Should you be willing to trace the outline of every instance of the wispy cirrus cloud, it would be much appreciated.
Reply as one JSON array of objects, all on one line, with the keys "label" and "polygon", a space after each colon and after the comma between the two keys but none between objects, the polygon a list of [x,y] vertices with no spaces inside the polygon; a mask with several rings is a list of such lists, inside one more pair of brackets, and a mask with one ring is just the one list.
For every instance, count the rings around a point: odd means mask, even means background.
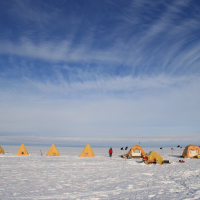
[{"label": "wispy cirrus cloud", "polygon": [[198,86],[199,82],[199,77],[194,75],[188,76],[174,76],[174,77],[163,74],[156,76],[145,76],[131,77],[133,76],[117,77],[96,77],[96,79],[91,80],[90,76],[94,77],[93,74],[87,74],[88,80],[71,82],[66,81],[60,72],[60,70],[58,67],[58,72],[56,76],[55,75],[56,84],[48,79],[42,82],[35,80],[35,81],[25,77],[21,80],[17,80],[10,83],[6,80],[4,78],[0,79],[1,85],[6,87],[1,89],[1,92],[8,93],[12,92],[14,94],[22,93],[28,94],[35,93],[46,95],[50,98],[56,94],[58,98],[72,97],[74,94],[78,94],[78,96],[83,97],[87,95],[98,95],[112,96],[119,97],[124,94],[128,95],[131,98],[133,94],[137,93],[142,94],[148,94],[154,92],[162,94],[169,91],[169,90],[184,89],[188,87],[193,87]]},{"label": "wispy cirrus cloud", "polygon": [[[132,73],[161,73],[159,72],[174,73],[189,72],[194,73],[199,72],[197,66],[199,58],[199,46],[198,37],[195,33],[199,30],[200,24],[198,17],[198,12],[199,8],[195,7],[195,11],[188,16],[184,16],[184,21],[181,17],[184,13],[184,9],[188,7],[194,8],[194,6],[190,1],[181,3],[175,2],[169,5],[165,2],[152,4],[147,3],[143,0],[140,4],[135,0],[129,7],[125,7],[124,12],[121,12],[119,16],[113,16],[113,20],[118,22],[119,26],[112,25],[112,29],[106,32],[102,31],[101,37],[95,37],[103,20],[99,19],[97,24],[92,24],[86,30],[86,34],[80,35],[78,45],[76,42],[80,24],[78,21],[66,32],[66,36],[59,39],[55,37],[49,38],[49,33],[46,29],[45,34],[36,40],[24,32],[20,36],[18,42],[12,42],[8,39],[0,42],[1,44],[0,53],[6,55],[14,55],[51,61],[56,62],[73,62],[78,63],[81,67],[81,62],[90,63],[89,67],[97,62],[114,67],[122,65],[126,68],[132,68]],[[21,8],[24,6],[34,11],[38,14],[31,14],[31,16],[40,16],[38,17],[28,17],[26,20],[35,22],[36,24],[42,21],[37,22],[43,13],[39,10],[21,2],[16,5],[16,12],[23,16],[27,15],[19,12],[20,9],[29,14],[29,12]],[[55,8],[55,15],[48,16],[57,20],[63,15],[62,11],[60,14]],[[59,23],[55,25],[58,29],[64,28]],[[117,2],[114,7],[116,10],[118,6]],[[83,19],[88,22],[88,17]],[[76,19],[78,16],[70,16]],[[66,27],[69,21],[66,21]],[[103,46],[99,43],[105,43]],[[86,22],[86,27],[89,25]]]},{"label": "wispy cirrus cloud", "polygon": [[[80,62],[88,63],[92,63],[96,65],[97,62],[103,64],[104,66],[101,65],[104,69],[105,64],[113,67],[109,69],[111,69],[116,66],[122,65],[126,68],[127,67],[132,67],[133,71],[131,73],[137,70],[140,74],[143,73],[160,73],[164,72],[173,74],[177,72],[177,70],[180,74],[189,73],[199,73],[198,65],[200,56],[200,51],[199,42],[190,44],[187,45],[187,40],[181,40],[175,44],[171,44],[171,48],[167,47],[167,43],[162,44],[159,46],[153,48],[151,54],[149,49],[144,50],[145,48],[144,41],[140,44],[134,49],[130,50],[126,48],[126,44],[119,44],[115,46],[115,50],[111,49],[104,51],[96,51],[84,45],[75,50],[71,49],[72,44],[67,41],[63,41],[60,43],[45,42],[45,43],[39,45],[35,45],[27,40],[19,45],[16,45],[9,42],[1,42],[0,53],[6,55],[10,55],[8,54],[19,56],[31,58],[40,59],[47,61],[58,62],[72,62],[78,64],[80,67]],[[120,51],[122,50],[129,53],[127,54]]]}]

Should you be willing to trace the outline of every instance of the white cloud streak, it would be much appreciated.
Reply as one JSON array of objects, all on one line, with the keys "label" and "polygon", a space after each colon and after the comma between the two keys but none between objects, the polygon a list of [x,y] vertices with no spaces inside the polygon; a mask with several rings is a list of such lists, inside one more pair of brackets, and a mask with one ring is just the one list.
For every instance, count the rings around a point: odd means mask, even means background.
[{"label": "white cloud streak", "polygon": [[50,145],[54,143],[55,144],[61,146],[84,146],[88,143],[93,146],[105,146],[110,147],[111,145],[114,147],[118,147],[122,146],[127,145],[130,147],[136,144],[141,143],[143,147],[147,146],[152,147],[159,146],[157,147],[164,146],[169,146],[173,147],[178,145],[185,146],[189,144],[197,144],[200,139],[199,135],[191,134],[189,135],[183,134],[179,135],[175,135],[161,136],[153,135],[149,136],[147,135],[143,136],[125,137],[127,136],[121,137],[114,137],[116,138],[110,137],[103,138],[97,137],[63,137],[41,136],[0,136],[1,144],[15,144],[21,145],[22,141],[26,145]]}]

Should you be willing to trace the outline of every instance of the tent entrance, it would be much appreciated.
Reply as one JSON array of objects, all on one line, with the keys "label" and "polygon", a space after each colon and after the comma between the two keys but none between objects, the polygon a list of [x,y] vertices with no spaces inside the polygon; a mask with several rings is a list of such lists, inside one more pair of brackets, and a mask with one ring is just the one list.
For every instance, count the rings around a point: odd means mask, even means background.
[{"label": "tent entrance", "polygon": [[133,152],[132,150],[132,155],[133,157],[138,156],[136,157],[141,157],[141,150],[134,150]]},{"label": "tent entrance", "polygon": [[198,150],[192,151],[191,149],[189,153],[190,157],[193,157],[198,155]]}]

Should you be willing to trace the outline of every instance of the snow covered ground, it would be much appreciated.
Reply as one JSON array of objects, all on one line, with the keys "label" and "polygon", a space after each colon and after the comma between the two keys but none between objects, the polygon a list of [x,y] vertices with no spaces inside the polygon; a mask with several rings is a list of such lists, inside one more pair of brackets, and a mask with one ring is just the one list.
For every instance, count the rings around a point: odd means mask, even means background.
[{"label": "snow covered ground", "polygon": [[[114,148],[114,153],[112,158],[108,158],[108,148],[92,148],[97,157],[89,158],[82,158],[78,157],[84,148],[56,147],[62,156],[58,157],[49,157],[45,156],[46,153],[50,147],[35,147],[25,146],[30,156],[17,156],[16,153],[20,146],[2,146],[6,153],[5,155],[0,155],[0,199],[191,199],[200,199],[200,159],[183,159],[186,163],[179,163],[178,161],[183,149],[176,148],[172,156],[171,148],[164,148],[163,151],[158,148],[143,148],[147,152],[153,150],[157,151],[165,160],[169,160],[173,163],[170,165],[146,165],[140,162],[141,159],[130,159],[126,160],[117,156],[124,152]],[[40,156],[40,150],[42,150],[44,156]]]}]

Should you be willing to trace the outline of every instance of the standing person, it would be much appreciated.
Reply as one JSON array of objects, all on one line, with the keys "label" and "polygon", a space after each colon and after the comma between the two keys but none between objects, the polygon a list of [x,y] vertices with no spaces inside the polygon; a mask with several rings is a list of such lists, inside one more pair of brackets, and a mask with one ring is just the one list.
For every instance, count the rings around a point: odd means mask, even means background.
[{"label": "standing person", "polygon": [[40,149],[41,156],[43,156],[42,151]]},{"label": "standing person", "polygon": [[113,151],[111,147],[109,150],[109,157],[113,157],[112,156]]}]

